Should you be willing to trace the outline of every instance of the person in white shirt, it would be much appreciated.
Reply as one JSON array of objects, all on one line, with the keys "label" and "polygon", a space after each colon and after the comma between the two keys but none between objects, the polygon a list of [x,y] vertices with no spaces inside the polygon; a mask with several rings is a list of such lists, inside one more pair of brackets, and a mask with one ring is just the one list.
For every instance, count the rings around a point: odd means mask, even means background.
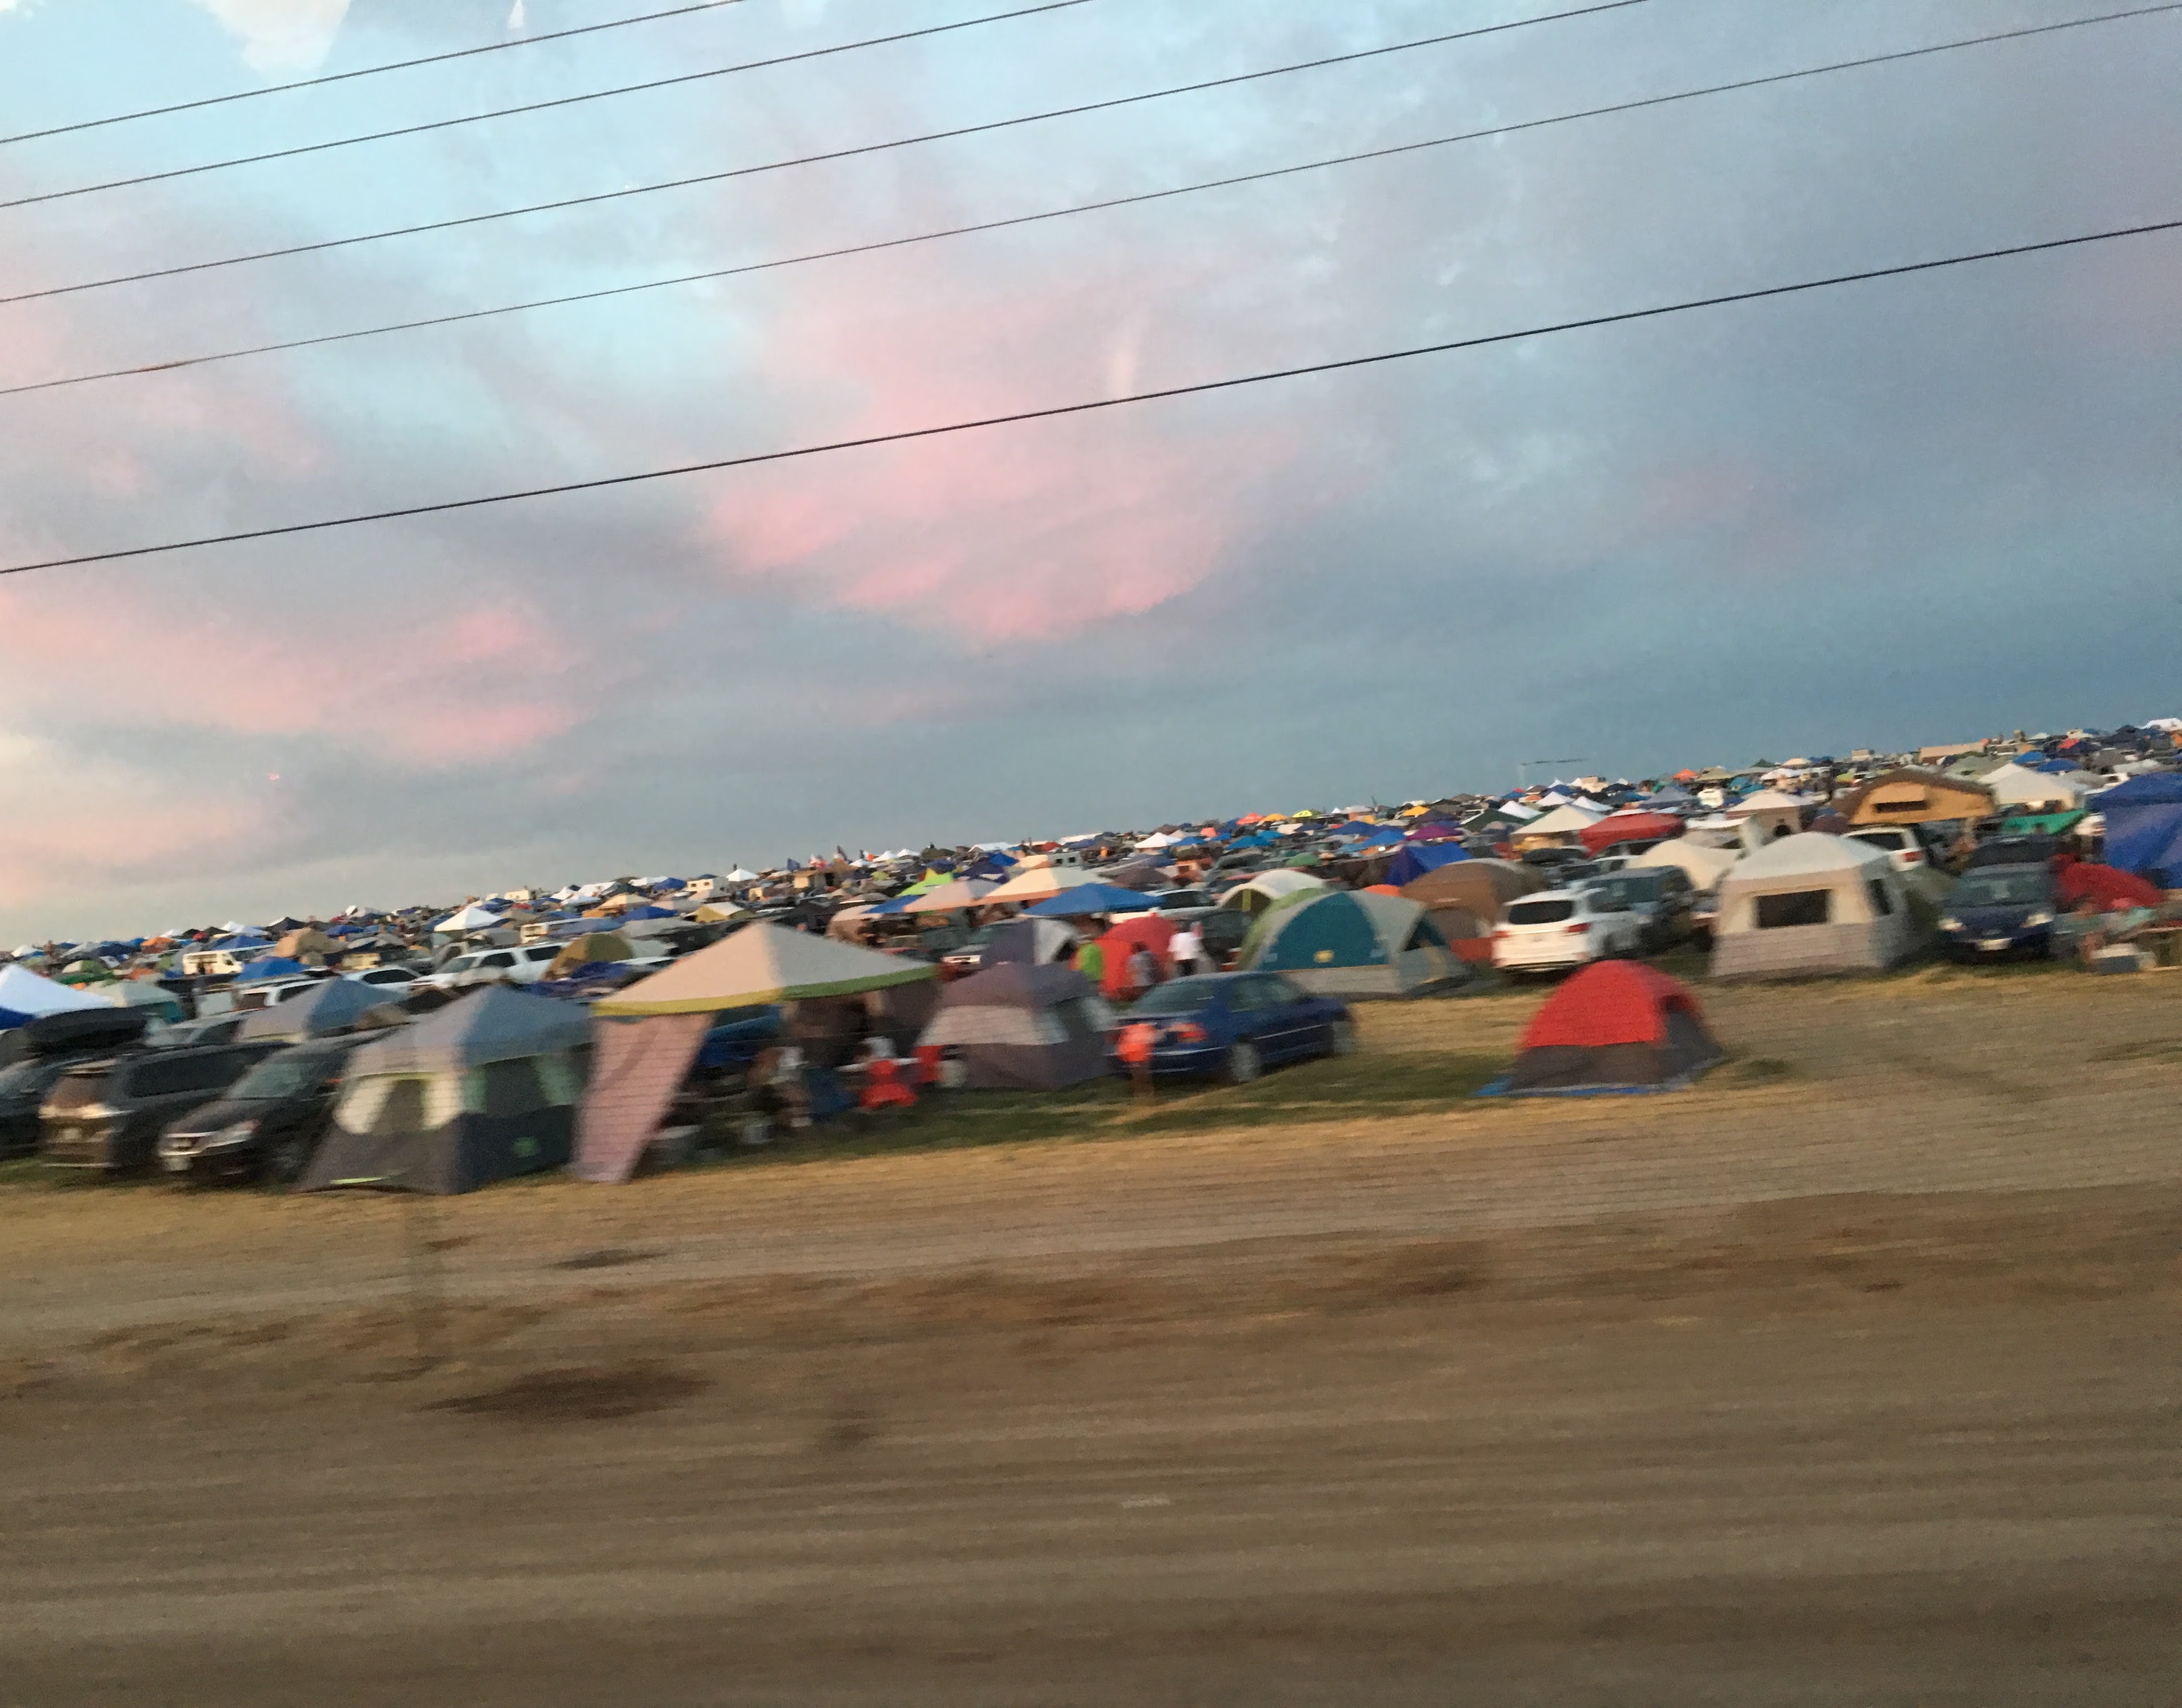
[{"label": "person in white shirt", "polygon": [[1169,953],[1177,977],[1187,977],[1212,970],[1206,962],[1202,937],[1192,925],[1185,924],[1174,935],[1169,943]]}]

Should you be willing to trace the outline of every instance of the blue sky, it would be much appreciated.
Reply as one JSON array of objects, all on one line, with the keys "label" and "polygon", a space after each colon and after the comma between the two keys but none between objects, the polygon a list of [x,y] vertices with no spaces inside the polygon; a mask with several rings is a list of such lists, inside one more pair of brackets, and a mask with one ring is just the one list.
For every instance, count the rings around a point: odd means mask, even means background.
[{"label": "blue sky", "polygon": [[[998,837],[1513,783],[1517,760],[1569,754],[1611,773],[2174,712],[2182,241],[2168,236],[822,462],[0,582],[0,939],[457,895],[527,880],[760,862],[817,846]],[[9,562],[691,461],[1448,338],[2182,213],[2182,19],[2171,14],[910,250],[0,401],[0,557]],[[696,270],[1071,203],[2100,10],[2041,0],[1651,0],[1625,9],[1220,92],[792,172],[0,308],[0,385]],[[546,114],[1,212],[0,295],[675,176],[1059,106],[1557,9],[1481,0],[1100,0],[1063,13]],[[1008,0],[750,0],[677,19],[0,149],[0,199],[1008,10]],[[24,0],[0,8],[0,131],[502,38],[506,6],[335,0]],[[526,0],[528,31],[623,15],[640,1]]]}]

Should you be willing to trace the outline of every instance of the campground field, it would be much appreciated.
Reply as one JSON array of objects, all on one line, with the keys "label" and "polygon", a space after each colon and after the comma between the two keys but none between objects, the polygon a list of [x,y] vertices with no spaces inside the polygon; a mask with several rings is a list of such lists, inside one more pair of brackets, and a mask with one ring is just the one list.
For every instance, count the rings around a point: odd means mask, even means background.
[{"label": "campground field", "polygon": [[932,1704],[2165,1704],[2182,1678],[2173,1588],[2182,1561],[2181,979],[1920,969],[1882,979],[1703,991],[1731,1061],[1690,1093],[1648,1099],[1480,1103],[1542,992],[1365,1008],[1360,1055],[1133,1107],[1122,1095],[964,1100],[897,1128],[598,1188],[551,1179],[440,1202],[53,1184],[31,1168],[0,1175],[5,1640],[0,1703]]}]

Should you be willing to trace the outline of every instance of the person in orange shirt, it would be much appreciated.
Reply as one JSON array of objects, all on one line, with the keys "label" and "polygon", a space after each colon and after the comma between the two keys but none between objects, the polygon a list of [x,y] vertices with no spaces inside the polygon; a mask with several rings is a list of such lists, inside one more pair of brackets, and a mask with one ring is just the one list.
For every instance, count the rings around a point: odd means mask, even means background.
[{"label": "person in orange shirt", "polygon": [[1128,1067],[1138,1102],[1150,1103],[1155,1095],[1152,1071],[1152,1057],[1158,1029],[1149,1023],[1138,1022],[1124,1026],[1117,1040],[1116,1053],[1118,1059]]}]

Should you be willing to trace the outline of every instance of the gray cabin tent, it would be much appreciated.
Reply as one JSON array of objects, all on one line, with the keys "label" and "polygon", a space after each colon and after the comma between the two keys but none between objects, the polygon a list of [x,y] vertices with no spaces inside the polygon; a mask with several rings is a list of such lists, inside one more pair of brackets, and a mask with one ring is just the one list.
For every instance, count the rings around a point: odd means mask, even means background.
[{"label": "gray cabin tent", "polygon": [[475,990],[430,1016],[362,1047],[354,1056],[327,1135],[299,1190],[372,1187],[446,1195],[472,1191],[501,1179],[565,1167],[572,1154],[575,1114],[590,1063],[590,1024],[587,1011],[571,1004],[496,985]]}]

